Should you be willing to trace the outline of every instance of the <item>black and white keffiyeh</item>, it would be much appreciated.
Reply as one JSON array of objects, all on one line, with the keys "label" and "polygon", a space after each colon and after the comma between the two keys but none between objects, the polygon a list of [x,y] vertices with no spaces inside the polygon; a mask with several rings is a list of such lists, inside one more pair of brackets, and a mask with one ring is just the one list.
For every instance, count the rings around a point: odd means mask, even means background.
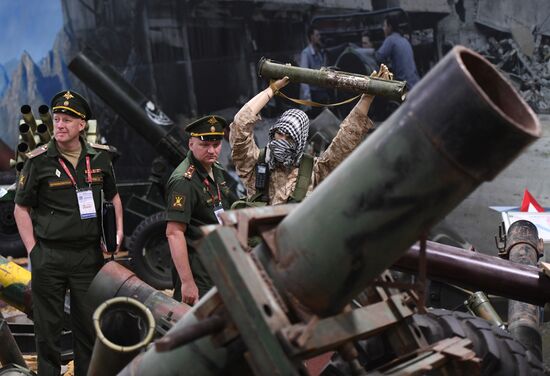
[{"label": "black and white keffiyeh", "polygon": [[[268,148],[270,151],[270,156],[267,161],[272,170],[277,162],[288,168],[292,166],[298,166],[303,155],[307,140],[309,128],[309,118],[303,111],[296,109],[291,109],[284,112],[274,125],[271,128],[269,132],[269,139]],[[275,132],[283,133],[291,137],[294,143],[281,139],[275,140]]]}]

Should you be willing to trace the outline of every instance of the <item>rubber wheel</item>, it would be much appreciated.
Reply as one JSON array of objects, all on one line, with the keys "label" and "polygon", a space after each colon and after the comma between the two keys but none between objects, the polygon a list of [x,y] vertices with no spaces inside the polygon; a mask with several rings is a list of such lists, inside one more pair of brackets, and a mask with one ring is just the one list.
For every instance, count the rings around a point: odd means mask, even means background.
[{"label": "rubber wheel", "polygon": [[[506,331],[499,328],[480,318],[461,312],[455,312],[442,309],[430,309],[427,314],[415,314],[412,319],[430,344],[446,338],[454,337],[467,338],[472,342],[474,351],[477,357],[481,359],[481,375],[510,376],[524,376],[545,375],[544,368],[541,360],[517,341]],[[379,367],[395,359],[395,355],[383,333],[360,342],[355,346],[358,350],[360,363],[369,371]],[[336,352],[330,362],[322,372],[320,376],[344,376],[352,374],[348,363],[343,361]],[[435,369],[430,375],[442,374]]]},{"label": "rubber wheel", "polygon": [[473,344],[473,350],[482,361],[481,366],[481,374],[494,376],[505,375],[525,376],[530,375],[545,375],[544,368],[541,360],[512,337],[509,332],[501,329],[480,318],[462,312],[450,311],[442,309],[432,309],[425,315],[420,314],[414,315],[413,319],[423,333],[429,343],[435,342],[445,338],[456,336],[470,339]]},{"label": "rubber wheel", "polygon": [[144,219],[135,229],[129,241],[129,254],[131,258],[131,264],[136,275],[146,283],[158,289],[173,289],[171,275],[171,257],[168,242],[165,234],[166,226],[165,212],[159,212]]},{"label": "rubber wheel", "polygon": [[11,256],[15,258],[22,257],[26,257],[27,253],[19,234],[13,213],[14,209],[14,203],[11,201],[7,201],[3,202],[0,202],[0,254],[5,257]]}]

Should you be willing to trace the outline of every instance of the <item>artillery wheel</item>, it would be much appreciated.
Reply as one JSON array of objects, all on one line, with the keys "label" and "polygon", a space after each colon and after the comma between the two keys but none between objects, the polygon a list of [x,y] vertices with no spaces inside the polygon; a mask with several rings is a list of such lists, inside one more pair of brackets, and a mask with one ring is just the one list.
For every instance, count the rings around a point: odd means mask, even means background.
[{"label": "artillery wheel", "polygon": [[[468,338],[473,344],[473,350],[481,361],[481,375],[492,376],[524,376],[545,375],[543,364],[539,358],[517,341],[506,331],[499,328],[480,318],[462,312],[450,311],[442,309],[430,309],[427,314],[417,314],[413,315],[413,321],[422,332],[429,343],[433,343],[443,339],[453,337]],[[359,351],[359,360],[366,370],[373,370],[393,360],[395,356],[387,337],[382,334],[359,342],[356,347]],[[343,376],[352,374],[348,363],[342,360],[338,353],[335,353],[330,362],[322,372],[320,376]],[[433,374],[439,374],[436,369]]]},{"label": "artillery wheel", "polygon": [[0,202],[0,254],[5,257],[11,256],[14,257],[26,257],[27,253],[19,234],[13,213],[14,209],[14,205],[13,201]]},{"label": "artillery wheel", "polygon": [[171,257],[168,242],[165,234],[166,226],[165,212],[158,212],[144,219],[135,229],[129,241],[129,252],[133,269],[137,276],[148,284],[158,289],[168,289],[173,288],[171,276]]},{"label": "artillery wheel", "polygon": [[456,336],[470,339],[473,344],[473,349],[479,358],[482,359],[481,368],[482,375],[515,375],[520,376],[545,374],[543,365],[540,359],[511,336],[509,332],[501,329],[480,318],[461,312],[438,309],[432,309],[425,315],[418,314],[414,316],[414,320],[430,344],[445,338]]}]

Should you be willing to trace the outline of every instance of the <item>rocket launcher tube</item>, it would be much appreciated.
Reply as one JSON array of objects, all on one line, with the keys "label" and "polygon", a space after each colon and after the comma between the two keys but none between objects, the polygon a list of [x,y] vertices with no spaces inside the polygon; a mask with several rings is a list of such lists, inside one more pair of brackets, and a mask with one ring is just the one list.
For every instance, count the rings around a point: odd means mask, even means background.
[{"label": "rocket launcher tube", "polygon": [[262,58],[258,64],[258,73],[260,77],[276,80],[288,76],[291,82],[298,82],[326,88],[340,89],[360,94],[364,93],[367,94],[386,97],[400,102],[405,100],[406,94],[406,81],[387,80],[378,78],[372,78],[367,76],[323,68],[319,70],[305,68],[293,66],[286,64],[275,63],[268,59]]},{"label": "rocket launcher tube", "polygon": [[20,110],[24,120],[24,122],[28,124],[33,134],[36,130],[36,128],[37,124],[33,114],[32,113],[31,107],[26,104],[22,106]]}]

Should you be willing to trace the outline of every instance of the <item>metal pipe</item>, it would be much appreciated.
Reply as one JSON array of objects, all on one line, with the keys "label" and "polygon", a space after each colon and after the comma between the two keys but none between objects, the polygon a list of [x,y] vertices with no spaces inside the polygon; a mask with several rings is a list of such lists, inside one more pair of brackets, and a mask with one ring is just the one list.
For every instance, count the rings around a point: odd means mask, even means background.
[{"label": "metal pipe", "polygon": [[92,50],[88,48],[75,56],[68,66],[71,71],[83,82],[88,86],[107,104],[123,117],[129,125],[133,128],[173,165],[177,166],[186,156],[187,150],[183,145],[182,139],[173,131],[178,131],[174,124],[153,102],[149,100],[133,86],[128,83],[125,79]]},{"label": "metal pipe", "polygon": [[145,347],[152,341],[155,330],[155,321],[150,310],[141,303],[134,299],[126,297],[118,297],[110,299],[99,306],[93,314],[93,320],[96,338],[88,372],[88,376],[102,375],[115,375]]},{"label": "metal pipe", "polygon": [[41,143],[45,144],[49,142],[51,138],[52,135],[48,127],[45,123],[39,123],[37,126],[37,135],[39,136]]},{"label": "metal pipe", "polygon": [[[427,278],[453,284],[464,288],[482,290],[488,293],[541,306],[550,301],[550,278],[541,274],[539,269],[533,266],[517,264],[500,258],[447,245],[427,241],[426,255],[427,267]],[[391,269],[414,273],[418,270],[419,245],[415,244],[399,259],[395,263]]]},{"label": "metal pipe", "polygon": [[33,149],[37,146],[36,145],[34,137],[34,133],[36,130],[36,125],[35,123],[34,130],[32,130],[31,125],[27,123],[22,119],[19,125],[19,132],[23,141],[28,144],[29,149]]},{"label": "metal pipe", "polygon": [[387,97],[399,101],[404,101],[406,96],[406,81],[388,80],[345,72],[327,69],[323,69],[318,70],[299,67],[288,64],[281,64],[273,62],[263,57],[258,64],[258,76],[269,79],[279,79],[288,76],[291,82],[295,82],[304,83],[321,87],[344,90],[360,94],[364,93],[379,96]]},{"label": "metal pipe", "polygon": [[[228,369],[236,357],[240,358],[242,349],[234,349],[228,346],[216,346],[212,341],[212,336],[198,338],[192,343],[164,352],[159,352],[152,348],[136,357],[120,372],[119,376],[177,375],[222,375],[229,374],[250,375],[241,368],[237,373],[231,373]],[[213,288],[180,320],[174,326],[167,334],[175,333],[187,327],[192,327],[200,323],[198,312],[210,303],[212,298],[216,293],[216,288]]]},{"label": "metal pipe", "polygon": [[15,340],[7,322],[4,318],[3,314],[0,311],[0,343],[2,344],[0,347],[0,363],[4,366],[11,364],[16,364],[27,369],[28,367],[25,361],[17,343]]},{"label": "metal pipe", "polygon": [[207,335],[216,333],[222,330],[226,324],[226,320],[219,316],[212,316],[199,321],[196,325],[188,326],[173,331],[169,334],[167,334],[155,342],[155,349],[159,352],[163,352],[172,350],[178,347],[194,341]]},{"label": "metal pipe", "polygon": [[150,286],[141,280],[133,273],[129,270],[116,262],[112,261],[105,264],[95,277],[90,286],[88,292],[88,300],[93,310],[107,300],[116,297],[132,297],[145,305],[152,313],[156,322],[156,329],[160,334],[164,334],[179,320],[187,313],[190,307],[171,298]]},{"label": "metal pipe", "polygon": [[33,114],[32,115],[32,110],[30,106],[26,104],[21,106],[20,110],[23,117],[24,122],[28,124],[33,134],[36,130],[36,125],[37,127],[36,121]]},{"label": "metal pipe", "polygon": [[31,272],[12,262],[0,255],[0,300],[1,300],[27,314],[28,315],[32,315],[32,302],[30,280],[31,282]]},{"label": "metal pipe", "polygon": [[[269,250],[263,243],[254,250],[266,263],[265,267],[280,289],[291,300],[296,300],[316,314],[324,316],[338,312],[371,281],[396,261],[418,238],[440,220],[483,182],[492,179],[526,147],[540,136],[541,128],[536,115],[500,73],[485,58],[461,46],[455,48],[433,68],[413,90],[408,100],[327,177],[304,202],[281,222],[275,233],[275,249]],[[275,257],[261,257],[262,252]]]},{"label": "metal pipe", "polygon": [[50,134],[53,134],[53,121],[51,115],[49,111],[49,107],[46,105],[40,105],[38,111],[39,111],[39,115],[41,119],[43,124],[45,124]]},{"label": "metal pipe", "polygon": [[[508,329],[513,336],[541,359],[542,359],[542,341],[540,321],[541,315],[541,310],[538,306],[515,300],[509,300],[508,305]],[[508,230],[506,247],[510,262],[525,265],[537,266],[539,254],[537,248],[539,241],[537,226],[526,220],[520,220],[511,224]]]}]

